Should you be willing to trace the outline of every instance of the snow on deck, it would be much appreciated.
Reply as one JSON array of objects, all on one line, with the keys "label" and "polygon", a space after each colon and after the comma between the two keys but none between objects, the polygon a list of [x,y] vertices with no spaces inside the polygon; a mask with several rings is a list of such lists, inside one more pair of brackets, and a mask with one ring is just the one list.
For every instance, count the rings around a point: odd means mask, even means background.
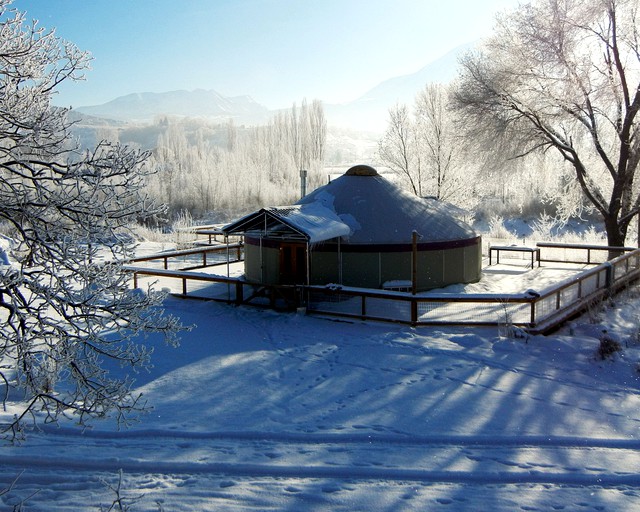
[{"label": "snow on deck", "polygon": [[[116,497],[106,484],[117,487],[119,471],[123,471],[122,496],[140,499],[129,508],[136,511],[275,510],[315,512],[388,511],[561,510],[640,511],[640,477],[638,467],[640,412],[640,350],[637,339],[638,299],[617,300],[617,308],[604,312],[602,326],[583,320],[550,336],[532,336],[528,341],[500,338],[496,328],[410,328],[388,324],[334,321],[303,315],[282,315],[274,311],[168,298],[164,307],[194,329],[183,334],[180,348],[168,347],[155,335],[141,341],[155,348],[150,371],[132,374],[136,389],[153,409],[131,428],[120,430],[107,418],[82,434],[72,420],[31,433],[26,443],[0,447],[0,490],[8,487],[20,475],[9,492],[0,497],[0,508],[11,510],[23,498],[26,510],[54,512],[107,509]],[[505,275],[500,288],[517,290],[531,285],[527,269],[506,265],[487,273],[488,281]],[[603,328],[626,346],[624,353],[608,362],[594,357]],[[19,397],[11,396],[0,420],[9,419]],[[114,363],[112,374],[121,376],[125,370]]]},{"label": "snow on deck", "polygon": [[[417,296],[472,294],[521,294],[531,290],[541,291],[547,288],[572,277],[593,266],[573,263],[542,263],[541,267],[531,268],[527,260],[520,258],[503,258],[500,264],[489,265],[486,257],[483,262],[482,277],[478,283],[456,284],[442,288],[418,293]],[[244,262],[233,262],[229,266],[225,263],[197,270],[199,272],[218,276],[240,278],[244,273]],[[177,293],[179,289],[176,280],[161,278],[159,283]],[[410,286],[410,279],[401,283]],[[144,255],[153,254],[148,249]],[[183,259],[180,264],[189,260]],[[155,266],[147,263],[147,267]],[[199,258],[193,258],[196,263]]]},{"label": "snow on deck", "polygon": [[[532,268],[524,258],[503,258],[502,263],[489,266],[486,259],[481,280],[476,283],[451,285],[447,287],[418,293],[416,296],[422,299],[433,297],[433,301],[423,300],[418,303],[417,323],[478,323],[525,324],[531,322],[531,307],[529,303],[508,304],[503,301],[495,301],[495,295],[504,295],[524,297],[528,294],[539,293],[583,272],[589,266],[580,264],[547,263],[542,266]],[[381,297],[367,298],[366,317],[387,320],[394,320],[409,323],[411,319],[411,302],[396,299],[407,294],[398,291],[379,289],[374,290],[328,285],[327,289],[338,293],[313,292],[308,306],[310,311],[355,316],[362,316],[362,297],[340,292],[374,292]],[[231,302],[235,300],[236,287],[227,283],[213,283],[194,280],[188,280],[187,285],[187,294],[192,297],[213,299]],[[198,270],[198,275],[207,274],[225,277],[242,278],[244,271],[244,262],[237,262],[229,265],[223,264]],[[183,294],[183,279],[160,277],[139,277],[139,286],[150,278],[161,288],[170,293]],[[475,302],[460,301],[459,298],[476,299]]]}]

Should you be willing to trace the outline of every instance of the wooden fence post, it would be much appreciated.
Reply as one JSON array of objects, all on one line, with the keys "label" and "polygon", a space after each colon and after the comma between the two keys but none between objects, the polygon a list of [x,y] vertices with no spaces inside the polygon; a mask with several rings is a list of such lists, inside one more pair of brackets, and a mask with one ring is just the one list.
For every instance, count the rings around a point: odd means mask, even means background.
[{"label": "wooden fence post", "polygon": [[530,319],[532,328],[535,325],[536,321],[536,308],[537,300],[539,300],[535,298],[531,300],[531,315]]},{"label": "wooden fence post", "polygon": [[608,261],[604,263],[605,267],[605,286],[607,287],[611,287],[613,283],[613,279],[614,275],[613,270],[613,265]]},{"label": "wooden fence post", "polygon": [[412,298],[411,301],[411,325],[414,326],[417,324],[418,316],[418,306],[416,298]]},{"label": "wooden fence post", "polygon": [[237,305],[239,305],[243,303],[243,285],[241,281],[236,281],[235,286],[235,290],[236,294],[235,301]]}]

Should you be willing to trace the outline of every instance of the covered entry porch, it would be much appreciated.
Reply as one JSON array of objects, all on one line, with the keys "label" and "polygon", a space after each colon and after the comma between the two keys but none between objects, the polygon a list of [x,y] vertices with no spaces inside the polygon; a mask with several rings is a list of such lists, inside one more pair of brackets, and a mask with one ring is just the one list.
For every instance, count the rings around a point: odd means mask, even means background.
[{"label": "covered entry porch", "polygon": [[350,235],[350,228],[332,211],[318,204],[263,208],[238,220],[222,228],[224,235],[243,235],[245,245],[245,279],[256,284],[275,285],[308,285],[314,283],[312,257],[312,249],[314,245],[331,241],[339,246],[341,237]]}]

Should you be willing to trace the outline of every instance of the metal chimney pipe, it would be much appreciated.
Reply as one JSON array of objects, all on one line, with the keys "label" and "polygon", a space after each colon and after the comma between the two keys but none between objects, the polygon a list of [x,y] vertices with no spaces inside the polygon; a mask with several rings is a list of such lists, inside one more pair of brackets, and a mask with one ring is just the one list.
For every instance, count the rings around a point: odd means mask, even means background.
[{"label": "metal chimney pipe", "polygon": [[300,170],[301,186],[301,197],[307,196],[306,195],[306,183],[308,171],[303,169]]}]

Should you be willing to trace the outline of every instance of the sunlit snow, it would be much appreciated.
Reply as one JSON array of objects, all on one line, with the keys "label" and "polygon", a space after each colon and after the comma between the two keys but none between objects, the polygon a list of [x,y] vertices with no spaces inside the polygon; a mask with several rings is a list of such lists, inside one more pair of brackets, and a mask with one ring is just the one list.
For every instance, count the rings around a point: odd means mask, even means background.
[{"label": "sunlit snow", "polygon": [[[81,434],[69,421],[32,433],[22,446],[1,446],[0,490],[20,475],[12,490],[0,498],[5,508],[27,498],[27,510],[66,511],[107,509],[116,497],[106,484],[117,485],[119,469],[123,471],[122,496],[138,499],[131,511],[267,510],[310,511],[640,510],[640,477],[637,454],[640,447],[640,371],[638,292],[634,289],[614,298],[603,313],[590,312],[548,337],[503,338],[498,328],[417,328],[376,323],[338,321],[304,315],[175,298],[166,299],[166,309],[194,327],[177,350],[147,339],[155,348],[152,371],[136,375],[137,389],[154,409],[137,424],[120,431],[109,421],[95,423],[93,429]],[[494,269],[494,279],[472,285],[479,291],[540,289],[551,272],[524,269],[520,262],[508,262]],[[610,361],[597,360],[596,350],[604,329],[622,344],[625,350]]]}]

